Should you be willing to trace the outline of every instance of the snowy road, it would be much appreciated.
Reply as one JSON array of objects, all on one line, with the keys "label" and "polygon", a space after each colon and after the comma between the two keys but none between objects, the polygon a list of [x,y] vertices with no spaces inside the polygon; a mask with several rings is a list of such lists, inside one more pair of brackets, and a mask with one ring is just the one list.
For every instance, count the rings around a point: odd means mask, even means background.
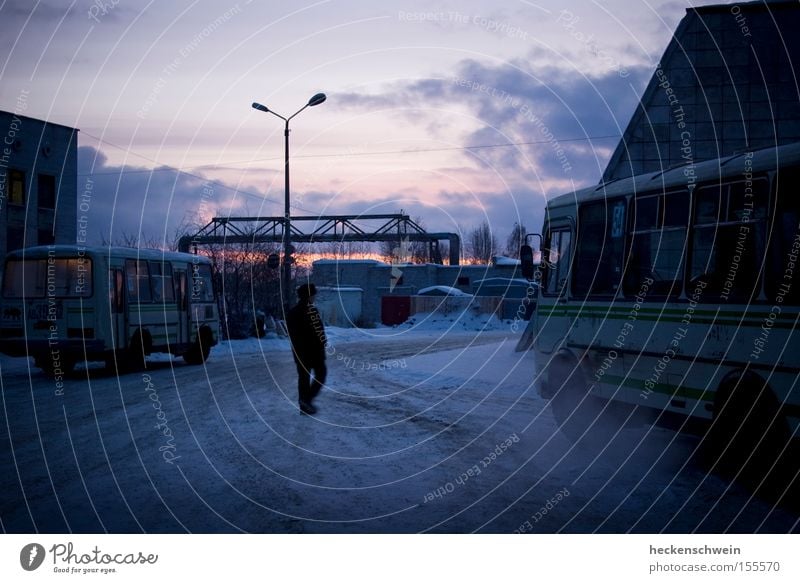
[{"label": "snowy road", "polygon": [[331,331],[329,387],[320,395],[318,416],[301,416],[296,409],[295,372],[285,339],[236,341],[217,346],[204,368],[156,358],[145,372],[115,377],[98,368],[78,371],[65,382],[63,397],[56,394],[54,383],[19,359],[2,359],[3,434],[0,438],[0,516],[3,532],[517,532],[786,532],[797,530],[797,517],[687,462],[697,438],[655,428],[624,429],[601,455],[575,449],[557,430],[549,407],[531,388],[535,372],[530,354],[514,353],[517,336],[501,325],[488,330],[421,326],[413,330]]}]

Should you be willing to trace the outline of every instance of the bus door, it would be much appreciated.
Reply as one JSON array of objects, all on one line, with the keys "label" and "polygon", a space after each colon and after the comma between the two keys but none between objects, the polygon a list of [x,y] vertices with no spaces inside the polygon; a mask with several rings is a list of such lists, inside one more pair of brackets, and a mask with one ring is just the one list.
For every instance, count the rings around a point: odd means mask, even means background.
[{"label": "bus door", "polygon": [[537,310],[537,326],[539,330],[539,347],[544,352],[551,353],[557,350],[566,338],[574,316],[568,310],[570,271],[573,242],[573,233],[571,224],[567,221],[550,223],[541,253],[541,260],[545,269],[540,291],[541,300]]},{"label": "bus door", "polygon": [[128,340],[127,335],[127,317],[124,273],[122,267],[113,267],[109,269],[109,302],[110,318],[111,346],[115,351],[127,347]]},{"label": "bus door", "polygon": [[176,341],[177,345],[187,345],[190,341],[190,331],[191,321],[189,309],[188,294],[188,285],[187,272],[184,270],[176,270],[174,273],[176,296],[178,311],[177,339]]}]

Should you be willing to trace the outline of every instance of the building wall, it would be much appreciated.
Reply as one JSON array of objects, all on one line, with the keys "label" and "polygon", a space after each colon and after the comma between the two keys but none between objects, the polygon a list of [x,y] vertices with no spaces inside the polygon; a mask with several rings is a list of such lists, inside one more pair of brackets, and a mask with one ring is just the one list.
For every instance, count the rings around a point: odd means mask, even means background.
[{"label": "building wall", "polygon": [[796,2],[774,1],[765,2],[753,2],[689,8],[677,29],[603,175],[603,181],[663,170],[675,165],[711,159],[749,149],[756,149],[800,141],[800,97],[796,83],[796,66],[800,61],[800,5]]},{"label": "building wall", "polygon": [[77,230],[77,130],[0,110],[0,254],[22,247],[54,243],[61,244],[75,243]]},{"label": "building wall", "polygon": [[488,266],[484,265],[450,266],[426,264],[393,265],[371,260],[320,260],[314,262],[311,280],[319,287],[355,287],[363,289],[361,315],[364,322],[376,324],[381,322],[381,298],[387,295],[406,296],[416,294],[419,290],[436,285],[445,285],[457,288],[467,293],[472,293],[473,285],[477,280],[493,277],[513,278],[517,276],[515,266]]}]

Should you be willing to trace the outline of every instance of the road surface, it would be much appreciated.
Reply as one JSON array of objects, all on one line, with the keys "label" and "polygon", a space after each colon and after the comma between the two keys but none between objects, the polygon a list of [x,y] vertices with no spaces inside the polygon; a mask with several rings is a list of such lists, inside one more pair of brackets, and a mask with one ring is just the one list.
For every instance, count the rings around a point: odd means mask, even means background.
[{"label": "road surface", "polygon": [[588,450],[575,447],[558,432],[549,407],[534,391],[532,357],[514,351],[517,337],[506,331],[368,335],[332,343],[329,358],[329,385],[318,398],[318,416],[299,415],[296,402],[296,374],[285,341],[266,342],[257,350],[241,350],[246,344],[222,343],[203,367],[157,359],[145,371],[116,376],[96,367],[76,371],[60,387],[18,359],[1,360],[3,434],[0,438],[0,518],[4,532],[382,533],[387,532],[591,533],[596,532],[790,532],[798,530],[797,515],[712,474],[691,460],[697,438],[650,426],[622,430],[615,440]]}]

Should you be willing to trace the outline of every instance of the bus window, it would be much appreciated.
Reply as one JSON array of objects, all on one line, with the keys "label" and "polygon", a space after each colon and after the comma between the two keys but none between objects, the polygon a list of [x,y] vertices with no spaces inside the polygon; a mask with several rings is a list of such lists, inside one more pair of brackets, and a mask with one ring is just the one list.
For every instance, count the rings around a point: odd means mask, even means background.
[{"label": "bus window", "polygon": [[764,259],[766,226],[765,221],[768,198],[767,180],[761,179],[712,186],[699,189],[695,208],[690,278],[691,282],[705,281],[704,295],[729,300],[742,300],[757,299],[760,287],[760,275]]},{"label": "bus window", "polygon": [[40,298],[45,296],[46,280],[46,260],[11,260],[6,263],[3,287],[3,296],[9,299]]},{"label": "bus window", "polygon": [[109,272],[109,300],[110,312],[118,314],[124,313],[124,277],[122,271],[119,269],[111,269]]},{"label": "bus window", "polygon": [[569,276],[569,269],[571,246],[571,233],[569,229],[559,229],[551,231],[549,237],[546,249],[545,264],[545,279],[543,289],[543,293],[549,295],[554,295],[563,293]]},{"label": "bus window", "polygon": [[92,286],[91,259],[78,257],[76,258],[54,258],[30,260],[11,260],[7,262],[6,271],[3,287],[3,295],[7,298],[42,298],[46,295],[59,298],[72,297],[90,297],[92,293]]},{"label": "bus window", "polygon": [[127,286],[128,296],[131,302],[149,302],[152,300],[149,277],[148,265],[147,261],[127,259],[125,263]]},{"label": "bus window", "polygon": [[174,276],[174,283],[176,291],[176,296],[179,310],[184,311],[187,309],[187,279],[185,271],[175,271]]},{"label": "bus window", "polygon": [[670,193],[640,197],[635,200],[634,215],[634,222],[632,226],[630,257],[624,280],[624,291],[626,296],[638,296],[647,283],[649,295],[664,296],[679,296],[682,285],[684,265],[683,260],[686,241],[689,209],[689,194],[686,190]]},{"label": "bus window", "polygon": [[776,213],[774,221],[768,273],[765,283],[767,296],[770,301],[796,305],[800,303],[800,198],[796,195],[800,186],[800,170],[781,171],[776,178]]},{"label": "bus window", "polygon": [[573,281],[573,292],[577,295],[614,295],[620,285],[624,257],[626,204],[624,199],[594,201],[583,205],[579,208],[576,260]]},{"label": "bus window", "polygon": [[[91,264],[91,260],[81,257],[77,258],[63,259],[56,259],[55,264],[55,288],[57,297],[90,297],[92,289]],[[50,272],[48,272],[48,280],[50,277]]]},{"label": "bus window", "polygon": [[149,266],[152,286],[152,295],[155,302],[167,302],[171,303],[175,301],[175,294],[173,285],[172,266],[170,263],[166,263],[151,261]]}]

